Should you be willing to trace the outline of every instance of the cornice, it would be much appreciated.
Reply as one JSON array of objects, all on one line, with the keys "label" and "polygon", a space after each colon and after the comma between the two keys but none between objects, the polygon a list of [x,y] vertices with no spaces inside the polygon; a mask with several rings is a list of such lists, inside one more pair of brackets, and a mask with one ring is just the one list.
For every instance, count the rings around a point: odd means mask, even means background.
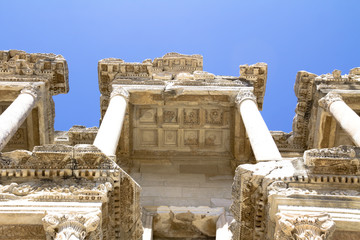
[{"label": "cornice", "polygon": [[50,84],[50,91],[51,95],[55,95],[69,92],[68,73],[67,61],[60,55],[36,53],[28,53],[18,50],[10,50],[8,51],[0,51],[0,81],[12,81],[16,82],[25,81],[29,82],[44,81],[48,81]]}]

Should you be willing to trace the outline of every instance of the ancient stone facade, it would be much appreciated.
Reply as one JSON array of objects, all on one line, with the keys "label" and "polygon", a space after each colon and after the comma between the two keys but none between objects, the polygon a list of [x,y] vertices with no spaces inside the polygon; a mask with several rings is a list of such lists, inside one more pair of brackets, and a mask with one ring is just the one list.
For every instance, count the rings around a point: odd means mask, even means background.
[{"label": "ancient stone facade", "polygon": [[240,76],[219,76],[203,71],[203,56],[169,53],[153,60],[147,59],[140,63],[129,63],[119,59],[109,58],[98,61],[98,74],[100,94],[101,122],[99,127],[74,126],[68,131],[54,131],[54,110],[53,95],[68,92],[68,72],[66,60],[61,55],[45,54],[31,54],[16,50],[0,51],[0,215],[0,239],[158,239],[216,239],[220,240],[277,239],[359,239],[360,169],[360,137],[359,124],[360,68],[353,68],[347,76],[338,71],[320,76],[302,71],[297,74],[295,88],[298,103],[291,133],[269,131],[260,113],[264,99],[268,66],[264,63],[240,66]]}]

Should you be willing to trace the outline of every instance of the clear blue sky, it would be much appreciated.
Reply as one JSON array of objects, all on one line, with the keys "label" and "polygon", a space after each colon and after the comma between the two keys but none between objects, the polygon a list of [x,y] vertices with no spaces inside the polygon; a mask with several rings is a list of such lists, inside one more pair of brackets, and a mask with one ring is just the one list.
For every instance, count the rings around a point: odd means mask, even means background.
[{"label": "clear blue sky", "polygon": [[340,1],[273,0],[255,1],[198,1],[194,0],[172,1],[118,1],[33,1],[1,0],[0,5],[1,13],[0,48],[5,50],[12,49],[20,49],[29,52],[40,52],[62,54],[68,62],[69,68],[70,91],[68,94],[55,96],[56,113],[55,130],[67,130],[73,125],[98,126],[100,116],[97,71],[97,60],[110,57],[120,58],[126,61],[141,61],[145,59],[159,57],[168,52],[178,52],[186,54],[200,54],[204,56],[204,70],[219,75],[239,76],[239,64],[268,63],[268,76],[264,107],[262,114],[270,129],[290,132],[297,99],[294,94],[293,87],[297,71],[305,70],[318,74],[331,72],[336,68],[347,74],[351,68],[360,66],[360,1],[352,0]]}]

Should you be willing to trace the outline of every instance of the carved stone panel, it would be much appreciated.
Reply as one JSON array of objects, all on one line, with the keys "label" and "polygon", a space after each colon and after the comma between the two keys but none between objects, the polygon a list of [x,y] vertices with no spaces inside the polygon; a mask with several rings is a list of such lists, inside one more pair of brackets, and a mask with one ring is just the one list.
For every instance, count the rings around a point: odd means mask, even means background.
[{"label": "carved stone panel", "polygon": [[178,146],[178,131],[176,130],[164,130],[164,143],[162,143],[166,146]]},{"label": "carved stone panel", "polygon": [[171,124],[178,123],[178,110],[175,108],[172,109],[166,108],[164,109],[163,110],[163,123]]},{"label": "carved stone panel", "polygon": [[222,131],[220,130],[206,130],[205,133],[205,146],[209,147],[218,146],[222,145],[223,143]]},{"label": "carved stone panel", "polygon": [[222,109],[206,109],[205,114],[206,112],[206,123],[209,124],[222,125],[223,123],[223,113]]},{"label": "carved stone panel", "polygon": [[200,109],[192,108],[187,108],[183,110],[183,114],[184,124],[189,125],[199,125],[200,123]]},{"label": "carved stone panel", "polygon": [[184,130],[184,145],[191,146],[198,146],[199,144],[199,131],[197,130]]},{"label": "carved stone panel", "polygon": [[157,118],[156,109],[150,108],[140,108],[139,111],[139,122],[143,124],[156,124]]},{"label": "carved stone panel", "polygon": [[162,151],[166,150],[187,152],[191,151],[218,152],[230,151],[230,109],[225,107],[213,106],[209,105],[203,106],[196,105],[194,106],[182,104],[177,105],[172,103],[167,106],[155,105],[135,105],[133,112],[133,148],[135,151],[139,150],[148,151]]}]

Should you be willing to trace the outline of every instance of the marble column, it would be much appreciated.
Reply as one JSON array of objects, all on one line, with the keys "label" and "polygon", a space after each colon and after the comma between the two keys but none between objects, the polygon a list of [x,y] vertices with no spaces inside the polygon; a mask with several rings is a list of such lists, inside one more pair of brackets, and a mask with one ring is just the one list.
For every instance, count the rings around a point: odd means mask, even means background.
[{"label": "marble column", "polygon": [[129,97],[129,94],[127,90],[121,87],[116,87],[111,93],[109,105],[106,112],[93,144],[101,150],[105,154],[109,156],[115,156],[116,150],[120,137],[124,119],[127,106],[127,102]]},{"label": "marble column", "polygon": [[257,161],[278,160],[282,158],[278,149],[257,107],[256,98],[253,93],[249,90],[240,90],[236,98],[236,103],[238,107],[243,120],[250,143],[256,159]]},{"label": "marble column", "polygon": [[327,95],[319,100],[319,105],[327,111],[331,113],[331,114],[337,121],[340,125],[348,134],[356,145],[356,146],[360,146],[360,117],[343,101],[341,96],[337,93],[329,92]]},{"label": "marble column", "polygon": [[0,116],[0,152],[4,148],[11,138],[16,132],[21,125],[25,120],[31,111],[34,107],[38,99],[38,93],[34,86],[26,86],[21,92],[18,96],[4,112]]}]

